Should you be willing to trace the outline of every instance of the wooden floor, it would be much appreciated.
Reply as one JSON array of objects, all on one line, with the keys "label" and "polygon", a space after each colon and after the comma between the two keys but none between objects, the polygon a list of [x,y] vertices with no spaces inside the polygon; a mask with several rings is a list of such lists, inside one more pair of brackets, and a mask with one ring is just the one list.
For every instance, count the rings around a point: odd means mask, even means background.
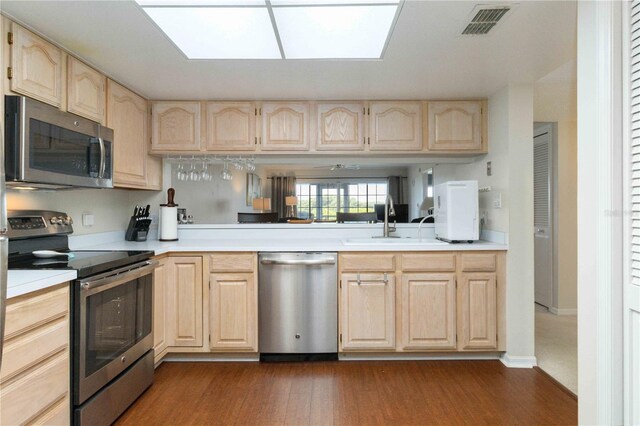
[{"label": "wooden floor", "polygon": [[577,402],[547,377],[534,369],[508,369],[498,361],[379,361],[373,362],[254,363],[165,363],[157,369],[153,386],[117,421],[116,425],[202,425],[225,424],[254,425],[358,425],[493,424],[577,424]]}]

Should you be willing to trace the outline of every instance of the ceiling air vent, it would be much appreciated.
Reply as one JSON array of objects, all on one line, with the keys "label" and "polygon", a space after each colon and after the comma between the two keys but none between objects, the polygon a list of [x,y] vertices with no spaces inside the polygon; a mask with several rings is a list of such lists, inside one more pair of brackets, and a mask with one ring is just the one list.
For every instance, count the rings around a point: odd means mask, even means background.
[{"label": "ceiling air vent", "polygon": [[486,35],[491,29],[495,27],[500,20],[512,9],[508,6],[478,5],[474,10],[475,13],[472,13],[472,18],[465,28],[462,33],[464,35]]}]

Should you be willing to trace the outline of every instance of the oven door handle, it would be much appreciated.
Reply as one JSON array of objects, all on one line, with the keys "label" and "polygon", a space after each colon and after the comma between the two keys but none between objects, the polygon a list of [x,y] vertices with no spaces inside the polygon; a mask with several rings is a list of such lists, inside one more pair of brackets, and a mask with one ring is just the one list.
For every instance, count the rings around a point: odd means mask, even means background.
[{"label": "oven door handle", "polygon": [[156,260],[148,260],[130,266],[88,279],[79,281],[83,296],[87,296],[107,290],[121,284],[141,277],[150,274],[160,263]]}]

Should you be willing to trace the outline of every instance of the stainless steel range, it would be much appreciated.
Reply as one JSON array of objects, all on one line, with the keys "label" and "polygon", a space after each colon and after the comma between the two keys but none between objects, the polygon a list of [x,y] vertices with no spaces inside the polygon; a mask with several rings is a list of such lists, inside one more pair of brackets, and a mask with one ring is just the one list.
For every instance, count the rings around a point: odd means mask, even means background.
[{"label": "stainless steel range", "polygon": [[[9,235],[9,269],[76,269],[78,278],[72,284],[72,372],[73,418],[75,424],[110,425],[141,394],[150,386],[153,380],[153,336],[152,332],[153,274],[157,262],[151,259],[153,253],[149,251],[69,251],[67,235],[72,232],[72,220],[65,213],[50,211],[8,211]],[[57,252],[61,254],[38,253],[38,258],[32,253],[44,250]]]}]

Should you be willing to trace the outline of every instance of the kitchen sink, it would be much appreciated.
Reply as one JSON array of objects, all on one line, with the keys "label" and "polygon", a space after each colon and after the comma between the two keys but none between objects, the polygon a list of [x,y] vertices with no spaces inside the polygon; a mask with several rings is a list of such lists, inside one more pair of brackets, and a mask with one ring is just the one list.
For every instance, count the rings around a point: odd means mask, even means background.
[{"label": "kitchen sink", "polygon": [[346,245],[447,245],[448,243],[435,239],[427,238],[420,239],[418,238],[405,237],[403,238],[362,238],[346,239],[342,241]]}]

